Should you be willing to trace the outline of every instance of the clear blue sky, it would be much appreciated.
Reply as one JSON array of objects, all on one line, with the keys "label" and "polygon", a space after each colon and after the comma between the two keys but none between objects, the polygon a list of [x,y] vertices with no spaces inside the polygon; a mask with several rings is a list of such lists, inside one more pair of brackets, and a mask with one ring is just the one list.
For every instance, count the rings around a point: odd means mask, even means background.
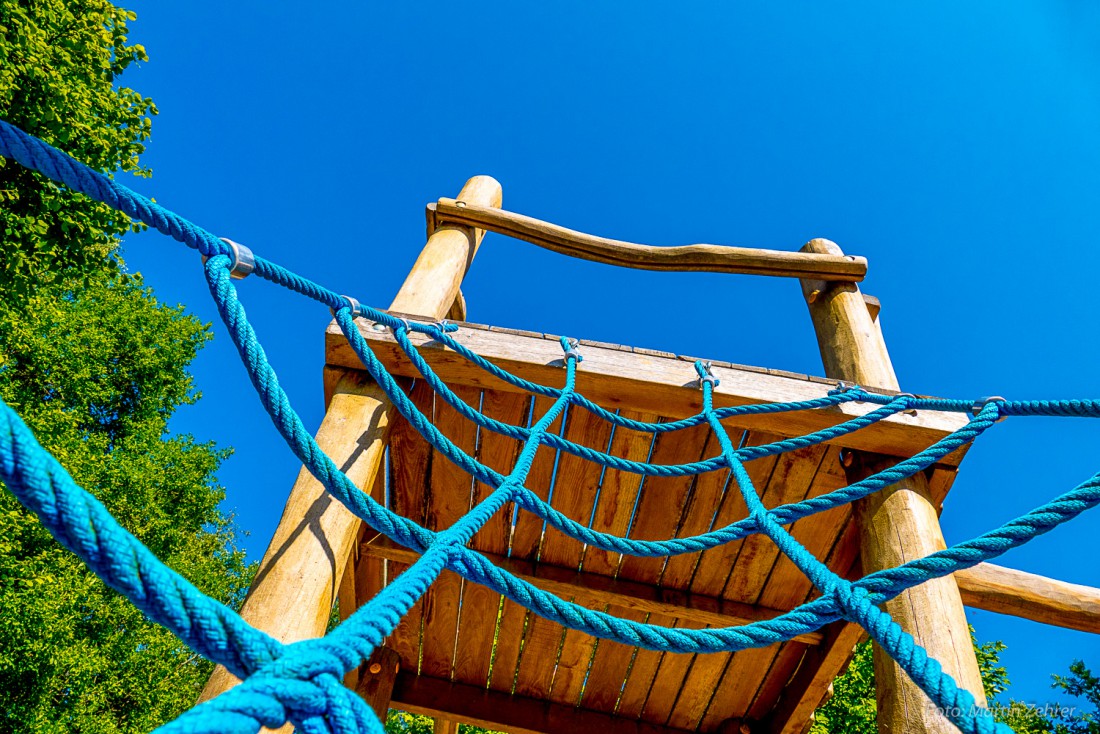
[{"label": "clear blue sky", "polygon": [[[825,236],[871,261],[864,290],[883,300],[882,323],[904,389],[965,399],[991,393],[1016,398],[1098,397],[1096,280],[1100,223],[1100,10],[1069,2],[851,3],[841,7],[807,3],[670,5],[666,3],[219,3],[197,0],[187,3],[136,2],[131,38],[148,46],[150,61],[124,78],[160,106],[147,156],[155,177],[135,186],[212,230],[373,306],[387,305],[424,242],[423,204],[456,193],[468,176],[487,172],[502,182],[507,208],[594,233],[656,244],[708,242],[795,250],[810,237]],[[739,276],[654,274],[583,263],[490,235],[464,285],[472,320],[821,374],[816,342],[796,282]],[[1016,418],[1001,425],[971,451],[942,515],[948,543],[967,539],[1047,500],[1100,470],[1100,422]],[[262,555],[298,467],[268,422],[219,322],[216,339],[193,366],[205,399],[178,415],[174,427],[237,449],[220,474],[253,558]],[[242,283],[241,295],[287,390],[311,428],[321,421],[324,310],[256,279]],[[969,613],[981,639],[1003,639],[1015,696],[1037,702],[1048,698],[1049,677],[1078,656],[1100,668],[1099,638],[981,612]],[[167,302],[182,302],[203,320],[217,321],[195,254],[158,234],[141,234],[126,241],[125,258]],[[1000,559],[1003,564],[1079,583],[1100,585],[1095,556],[1100,516],[1093,513]]]}]

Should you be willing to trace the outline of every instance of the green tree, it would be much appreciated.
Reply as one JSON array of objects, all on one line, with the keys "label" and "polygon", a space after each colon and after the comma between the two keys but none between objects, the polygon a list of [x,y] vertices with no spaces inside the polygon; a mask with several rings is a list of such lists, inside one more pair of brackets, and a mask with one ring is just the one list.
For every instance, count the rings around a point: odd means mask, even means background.
[{"label": "green tree", "polygon": [[[150,116],[157,112],[151,100],[115,81],[132,62],[147,60],[143,46],[129,43],[127,24],[135,15],[104,0],[0,0],[0,117],[67,152],[105,174],[120,170],[146,176],[150,172],[138,162],[150,130]],[[118,239],[132,227],[129,219],[108,207],[53,184],[0,157],[0,230],[5,254],[0,260],[0,292],[21,296],[35,286],[62,276],[95,274],[106,267],[118,270],[117,251]]]},{"label": "green tree", "polygon": [[[985,692],[995,719],[1011,727],[1016,734],[1100,734],[1100,681],[1081,660],[1071,664],[1068,676],[1054,675],[1052,687],[1083,701],[1091,710],[1051,703],[1039,705],[1010,698],[1005,703],[1002,698],[1010,683],[1006,669],[1000,662],[1000,656],[1006,647],[1001,641],[978,644],[970,630]],[[834,695],[815,712],[811,734],[877,734],[874,674],[871,643],[867,640],[858,646],[846,672],[834,680]]]},{"label": "green tree", "polygon": [[[877,734],[877,712],[872,643],[868,640],[858,645],[846,672],[833,682],[833,696],[815,712],[811,734]],[[978,643],[971,627],[971,636],[985,694],[993,707],[995,718],[1011,725],[1020,734],[1044,734],[1050,731],[1050,724],[1033,707],[1014,701],[998,706],[997,697],[1009,687],[1009,679],[1005,667],[1000,664],[1000,654],[1006,648],[1003,642]]]},{"label": "green tree", "polygon": [[[208,328],[177,308],[160,305],[137,276],[98,274],[72,288],[56,283],[30,294],[24,308],[0,304],[0,396],[15,409],[81,485],[101,499],[118,520],[164,560],[211,596],[238,604],[252,571],[235,547],[233,523],[217,508],[224,495],[214,473],[228,452],[185,435],[170,435],[166,425],[174,409],[198,399],[186,367],[210,336]],[[34,517],[7,492],[0,493],[0,731],[45,732],[146,732],[191,706],[211,668],[165,630],[147,621],[128,601],[112,591],[52,539]]]},{"label": "green tree", "polygon": [[[434,719],[428,716],[413,714],[404,711],[390,710],[385,726],[386,734],[432,734],[434,730]],[[459,734],[502,734],[479,727],[466,724],[459,724]]]},{"label": "green tree", "polygon": [[[128,218],[0,158],[0,379],[0,395],[17,411],[80,484],[100,498],[117,518],[164,560],[215,598],[239,604],[252,571],[236,548],[233,521],[217,508],[224,495],[214,472],[229,453],[187,435],[171,435],[167,424],[175,409],[199,399],[186,368],[211,332],[179,308],[160,305],[138,276],[125,274],[119,254],[120,237],[133,227]],[[0,732],[145,732],[191,706],[211,667],[107,587],[54,541],[9,492],[0,491]],[[103,172],[150,173],[139,161],[155,110],[152,101],[116,82],[130,64],[147,59],[143,47],[129,42],[127,25],[136,16],[103,0],[0,0],[0,116]]]},{"label": "green tree", "polygon": [[1091,706],[1092,711],[1082,711],[1072,707],[1058,707],[1058,714],[1055,718],[1055,734],[1100,734],[1100,678],[1093,674],[1083,661],[1077,660],[1071,664],[1068,676],[1053,675],[1054,682],[1052,686],[1075,698],[1079,698]]}]

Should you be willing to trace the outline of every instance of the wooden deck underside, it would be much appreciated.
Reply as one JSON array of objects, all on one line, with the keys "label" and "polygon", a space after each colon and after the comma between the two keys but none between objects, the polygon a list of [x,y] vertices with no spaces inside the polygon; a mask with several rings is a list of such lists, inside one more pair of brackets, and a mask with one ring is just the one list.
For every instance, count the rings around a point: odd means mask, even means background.
[{"label": "wooden deck underside", "polygon": [[[703,655],[658,653],[591,637],[542,619],[497,594],[446,571],[402,621],[387,643],[400,654],[403,674],[395,695],[395,706],[424,679],[451,682],[451,698],[473,702],[478,691],[496,692],[493,700],[544,701],[559,705],[553,710],[613,714],[616,722],[637,722],[673,730],[713,732],[730,719],[773,731],[802,732],[806,714],[822,699],[838,657],[845,659],[859,633],[838,623],[815,636],[762,649]],[[793,608],[815,596],[810,583],[767,537],[755,536],[710,551],[664,559],[624,558],[585,546],[510,505],[475,536],[471,546],[529,578],[557,580],[553,589],[586,605],[626,619],[673,627],[722,623],[723,617],[760,618]],[[542,447],[526,485],[566,515],[596,529],[641,539],[660,539],[697,534],[746,517],[746,507],[724,471],[682,478],[641,477],[595,465]],[[490,492],[436,452],[401,418],[392,431],[385,476],[373,493],[395,511],[435,529],[447,528]],[[612,427],[575,407],[552,427],[572,441],[630,458],[661,463],[689,462],[720,453],[716,438],[706,426],[656,436]],[[748,469],[767,507],[829,492],[845,484],[836,444],[749,462]],[[520,443],[477,428],[416,381],[409,390],[418,407],[460,447],[503,474],[511,470]],[[856,534],[848,505],[795,522],[792,534],[836,572],[850,576],[858,570]],[[364,536],[354,566],[354,596],[360,606],[407,568],[415,556],[381,539]],[[493,418],[515,424],[530,424],[548,408],[551,401],[508,391],[453,385],[461,397]],[[781,437],[755,429],[727,428],[734,444],[762,444]],[[955,473],[946,465],[932,472],[937,504],[941,502]],[[670,417],[627,409],[624,414],[647,422]]]}]

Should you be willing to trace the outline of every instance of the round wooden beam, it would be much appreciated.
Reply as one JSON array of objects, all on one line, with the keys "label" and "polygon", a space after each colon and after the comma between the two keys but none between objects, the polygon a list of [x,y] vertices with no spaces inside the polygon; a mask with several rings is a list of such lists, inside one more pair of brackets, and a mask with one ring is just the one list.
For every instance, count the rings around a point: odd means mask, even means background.
[{"label": "round wooden beam", "polygon": [[[803,280],[802,285],[818,339],[826,374],[870,389],[900,390],[881,332],[855,283],[831,283]],[[925,475],[918,474],[856,503],[855,513],[860,527],[861,556],[864,574],[896,566],[946,548]],[[953,676],[957,683],[971,692],[982,706],[986,701],[957,582],[949,576],[916,586],[883,605],[886,611]],[[954,733],[956,729],[886,653],[876,646],[874,653],[878,707],[878,728],[883,734]],[[845,470],[850,481],[856,481],[880,468],[881,458],[871,455],[859,455]],[[814,239],[802,248],[804,252],[843,255],[839,246],[825,239]]]}]

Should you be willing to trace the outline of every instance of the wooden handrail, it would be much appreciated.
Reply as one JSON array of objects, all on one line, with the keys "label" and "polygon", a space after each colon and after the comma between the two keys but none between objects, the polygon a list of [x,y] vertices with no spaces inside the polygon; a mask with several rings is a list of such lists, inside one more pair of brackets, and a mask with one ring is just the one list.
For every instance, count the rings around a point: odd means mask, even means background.
[{"label": "wooden handrail", "polygon": [[856,256],[793,252],[703,244],[666,247],[645,245],[594,236],[512,212],[472,204],[449,198],[442,198],[433,204],[428,204],[429,233],[448,224],[474,227],[519,239],[555,252],[582,259],[630,268],[664,271],[713,272],[762,275],[834,281],[855,282],[863,280],[867,271],[867,259]]}]

